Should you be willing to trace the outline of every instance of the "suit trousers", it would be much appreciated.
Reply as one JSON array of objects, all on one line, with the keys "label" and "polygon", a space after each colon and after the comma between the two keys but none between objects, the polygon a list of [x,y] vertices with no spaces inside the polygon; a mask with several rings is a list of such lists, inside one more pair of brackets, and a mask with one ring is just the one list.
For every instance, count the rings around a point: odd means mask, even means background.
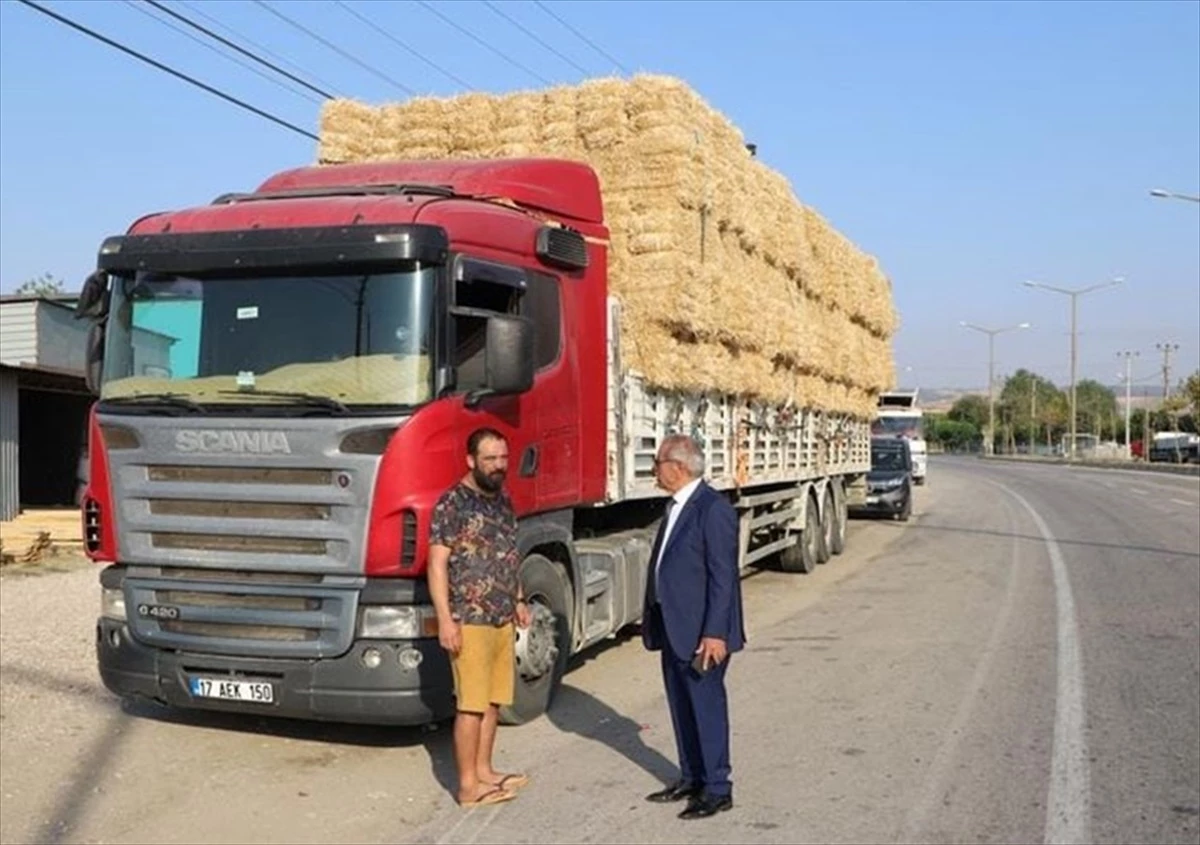
[{"label": "suit trousers", "polygon": [[[701,785],[709,795],[721,797],[731,795],[730,736],[727,693],[724,682],[730,659],[700,675],[690,666],[694,655],[676,656],[663,633],[664,646],[661,653],[662,672],[676,743],[682,781],[690,785]],[[661,607],[655,604],[650,623],[662,628]]]}]

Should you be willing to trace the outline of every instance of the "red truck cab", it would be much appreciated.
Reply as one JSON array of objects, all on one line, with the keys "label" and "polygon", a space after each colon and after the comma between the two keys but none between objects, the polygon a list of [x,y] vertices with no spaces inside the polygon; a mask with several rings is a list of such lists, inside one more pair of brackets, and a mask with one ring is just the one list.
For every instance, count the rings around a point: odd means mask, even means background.
[{"label": "red truck cab", "polygon": [[424,581],[430,515],[437,498],[465,472],[465,439],[478,426],[496,427],[509,438],[512,460],[507,485],[522,521],[523,582],[535,605],[535,623],[519,644],[518,700],[508,717],[520,721],[544,710],[570,651],[580,604],[572,542],[576,509],[604,502],[606,471],[606,231],[597,176],[584,164],[548,159],[497,162],[400,162],[304,168],[275,175],[253,193],[225,195],[207,206],[147,216],[104,244],[77,311],[95,323],[89,344],[89,379],[99,394],[91,419],[89,479],[83,502],[87,551],[102,563],[103,612],[96,629],[100,676],[112,691],[175,705],[321,719],[419,724],[452,712],[450,679]]}]

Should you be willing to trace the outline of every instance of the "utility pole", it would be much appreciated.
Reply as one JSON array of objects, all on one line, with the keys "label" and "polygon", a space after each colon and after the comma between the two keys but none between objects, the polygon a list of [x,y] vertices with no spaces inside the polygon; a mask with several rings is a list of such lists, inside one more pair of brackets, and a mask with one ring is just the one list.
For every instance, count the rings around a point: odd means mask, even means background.
[{"label": "utility pole", "polygon": [[1163,363],[1162,367],[1163,385],[1163,402],[1166,403],[1170,395],[1170,360],[1171,354],[1180,348],[1178,343],[1165,342],[1156,344],[1156,349],[1163,353]]},{"label": "utility pole", "polygon": [[1124,281],[1124,277],[1116,277],[1112,281],[1078,289],[1066,289],[1032,281],[1025,281],[1024,284],[1029,287],[1040,288],[1065,295],[1070,298],[1071,331],[1070,386],[1070,418],[1069,423],[1070,439],[1067,453],[1070,460],[1074,460],[1076,455],[1077,426],[1076,401],[1077,334],[1077,300],[1082,295],[1120,284]]},{"label": "utility pole", "polygon": [[1131,411],[1132,359],[1141,353],[1134,351],[1123,351],[1116,354],[1125,359],[1125,406],[1124,410],[1125,424],[1125,452],[1127,460],[1132,460],[1130,433]]},{"label": "utility pole", "polygon": [[1029,451],[1032,456],[1036,450],[1036,434],[1037,430],[1036,415],[1038,382],[1037,377],[1031,374],[1031,411],[1029,443]]},{"label": "utility pole", "polygon": [[985,442],[985,455],[994,455],[995,436],[994,365],[994,343],[996,335],[1010,331],[1025,329],[1029,328],[1031,324],[1027,322],[1017,325],[991,329],[961,321],[960,325],[986,334],[989,339],[988,398],[989,403],[988,430]]},{"label": "utility pole", "polygon": [[[1167,406],[1170,395],[1170,362],[1171,354],[1180,348],[1178,343],[1165,342],[1156,344],[1156,348],[1163,353],[1162,373],[1163,377],[1163,410],[1167,412]],[[1173,430],[1179,431],[1178,414],[1171,414],[1174,423]],[[1179,441],[1176,436],[1176,460],[1179,461]]]}]

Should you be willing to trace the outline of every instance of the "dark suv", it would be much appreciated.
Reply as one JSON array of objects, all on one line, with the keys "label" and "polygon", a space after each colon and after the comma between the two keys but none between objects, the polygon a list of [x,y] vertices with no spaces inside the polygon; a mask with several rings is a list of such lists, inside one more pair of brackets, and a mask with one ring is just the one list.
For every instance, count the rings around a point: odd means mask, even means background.
[{"label": "dark suv", "polygon": [[855,514],[881,514],[908,521],[912,510],[912,461],[908,443],[905,439],[893,437],[871,437],[871,469],[867,476],[868,490],[865,504],[856,506],[852,509]]}]

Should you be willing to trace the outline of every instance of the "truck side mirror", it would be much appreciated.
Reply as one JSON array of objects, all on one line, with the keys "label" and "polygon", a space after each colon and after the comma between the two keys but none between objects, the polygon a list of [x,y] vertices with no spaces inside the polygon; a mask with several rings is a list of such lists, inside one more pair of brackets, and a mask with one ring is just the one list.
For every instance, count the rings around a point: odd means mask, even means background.
[{"label": "truck side mirror", "polygon": [[107,314],[109,301],[108,291],[109,283],[108,275],[102,271],[98,270],[88,276],[83,285],[78,299],[75,306],[75,319],[85,318],[97,321],[103,320]]},{"label": "truck side mirror", "polygon": [[87,335],[86,346],[85,371],[85,383],[89,391],[98,396],[100,390],[102,371],[105,334],[104,323],[95,321],[90,327]]},{"label": "truck side mirror", "polygon": [[485,369],[484,387],[468,395],[466,401],[468,406],[475,406],[483,397],[491,395],[511,395],[523,393],[532,387],[534,374],[533,349],[534,342],[533,325],[527,318],[510,315],[494,315],[488,317],[486,330]]}]

